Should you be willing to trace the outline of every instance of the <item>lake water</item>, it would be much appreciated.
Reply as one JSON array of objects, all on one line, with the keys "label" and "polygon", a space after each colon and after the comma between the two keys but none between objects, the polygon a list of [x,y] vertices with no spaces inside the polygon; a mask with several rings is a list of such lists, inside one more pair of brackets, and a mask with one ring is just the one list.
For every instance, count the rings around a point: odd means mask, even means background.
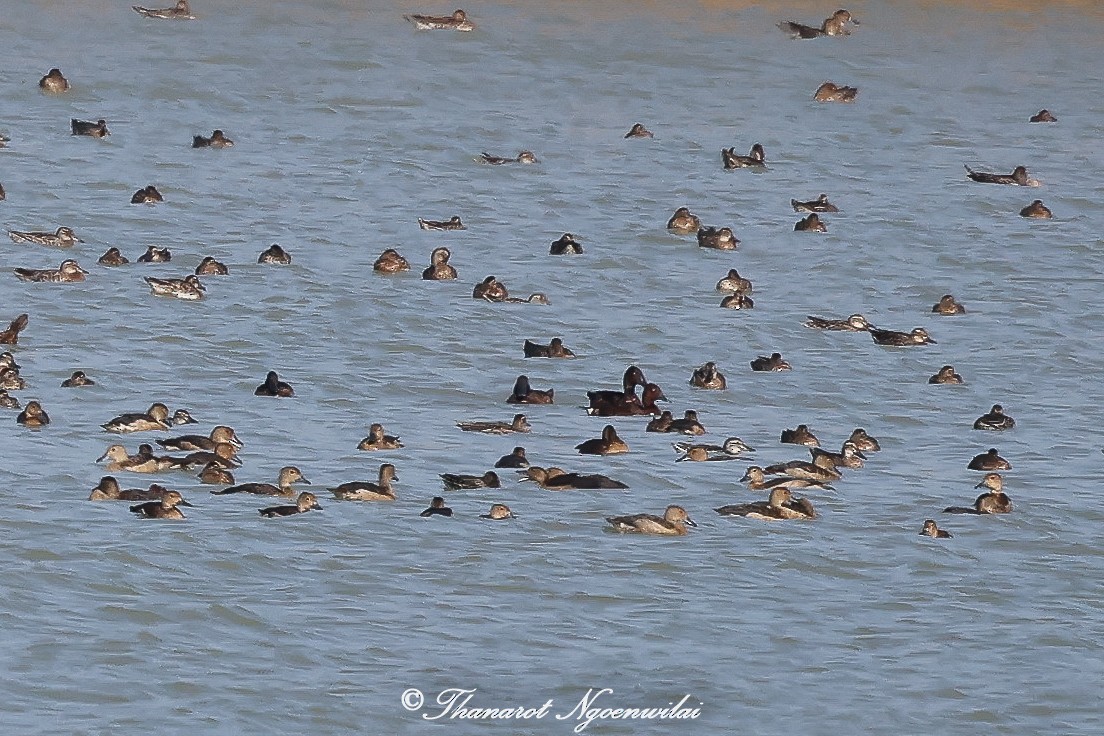
[{"label": "lake water", "polygon": [[[612,688],[596,705],[660,708],[683,700],[701,713],[694,721],[592,721],[585,734],[1101,733],[1104,631],[1100,503],[1102,281],[1104,8],[1093,2],[862,2],[848,6],[861,23],[850,37],[792,41],[774,25],[785,18],[816,24],[835,8],[821,3],[469,3],[475,33],[415,32],[403,12],[450,13],[451,5],[195,1],[196,22],[148,21],[121,2],[10,2],[0,21],[6,148],[0,151],[3,225],[25,231],[71,226],[85,242],[65,253],[35,245],[3,245],[2,266],[48,268],[72,256],[91,272],[83,285],[27,284],[0,276],[0,320],[32,315],[15,353],[30,386],[17,397],[42,401],[54,423],[32,432],[2,414],[0,549],[8,571],[0,584],[0,720],[9,734],[414,733],[442,724],[449,733],[569,734],[583,722],[566,716],[591,689]],[[282,464],[301,466],[326,510],[280,521],[257,517],[270,498],[210,496],[191,474],[118,475],[125,488],[163,481],[196,504],[185,523],[137,521],[124,504],[85,501],[104,469],[93,462],[116,438],[98,425],[156,401],[191,410],[199,432],[230,423],[246,444],[238,481],[272,481]],[[779,524],[717,517],[714,506],[758,499],[738,481],[746,466],[803,457],[777,435],[805,422],[832,448],[861,425],[884,447],[830,492],[810,493],[821,519]],[[633,362],[664,389],[674,413],[696,408],[713,442],[735,434],[757,449],[747,463],[673,463],[672,435],[645,434],[640,418],[614,421],[632,452],[601,459],[571,449],[606,423],[584,414],[585,390],[614,387]],[[535,464],[610,474],[632,490],[550,493],[505,477],[500,491],[449,493],[454,519],[419,518],[446,472],[481,473],[519,442]],[[1016,511],[1003,517],[939,517],[943,506],[970,504],[979,478],[965,463],[992,445],[1015,465],[1004,477]],[[556,387],[556,405],[527,410],[534,431],[520,439],[460,433],[455,421],[512,417],[505,398],[522,372],[539,388]],[[843,317],[856,311],[888,329],[927,328],[939,344],[904,350],[877,347],[867,335],[805,329],[806,314]],[[673,539],[611,533],[604,516],[661,509],[682,503],[699,527]],[[476,689],[469,707],[551,706],[545,717],[511,723],[438,718],[433,700],[448,688]],[[205,254],[228,263],[231,275],[206,278],[207,298],[195,303],[152,297],[140,277],[188,274]],[[738,252],[706,251],[663,227],[682,204],[743,240]],[[345,481],[372,478],[385,460],[398,466],[397,503],[338,503],[324,489]],[[793,232],[791,201],[823,193],[841,208],[822,235]],[[754,310],[722,310],[713,284],[733,266],[754,282]],[[551,306],[475,302],[471,287],[493,273],[517,296],[546,292]],[[963,168],[1007,172],[1020,163],[1044,183],[1039,189],[973,184]],[[172,263],[105,268],[95,261],[112,244],[133,260],[151,244],[172,249]],[[559,336],[580,355],[577,361],[524,360],[520,344]],[[722,170],[719,149],[765,146],[767,171]],[[458,282],[422,282],[418,276],[436,245],[451,247]],[[861,89],[855,105],[815,104],[811,93],[826,79]],[[389,454],[354,449],[375,420],[407,446]],[[1018,420],[1015,430],[992,436],[970,427],[995,402]],[[710,359],[729,377],[724,393],[689,388],[690,372]],[[251,391],[272,368],[297,389],[293,400],[256,399]],[[411,273],[380,277],[370,266],[390,246],[411,260]],[[551,258],[547,245],[567,230],[584,239],[584,256]],[[751,373],[748,361],[777,350],[794,365],[788,374]],[[108,119],[106,140],[69,136],[69,118]],[[190,139],[221,127],[237,144],[229,150],[192,150]],[[44,96],[36,80],[56,65],[72,82],[69,94]],[[476,164],[480,151],[510,156],[531,148],[539,166]],[[291,267],[257,265],[256,254],[275,241],[294,256]],[[415,220],[462,216],[466,232],[421,232]],[[928,386],[927,377],[949,362],[967,379],[964,386]],[[946,292],[967,305],[966,316],[936,317],[929,309]],[[167,200],[153,207],[128,204],[131,192],[152,182]],[[479,520],[493,501],[508,503],[520,518],[504,524]],[[931,516],[956,535],[949,541],[916,536]],[[1036,197],[1056,213],[1048,222],[1016,214]],[[57,387],[76,368],[98,380],[91,389]],[[650,141],[621,137],[637,120],[656,133]],[[415,713],[399,701],[413,687],[428,701]],[[123,436],[128,450],[165,433]],[[1027,123],[1044,106],[1059,123]]]}]

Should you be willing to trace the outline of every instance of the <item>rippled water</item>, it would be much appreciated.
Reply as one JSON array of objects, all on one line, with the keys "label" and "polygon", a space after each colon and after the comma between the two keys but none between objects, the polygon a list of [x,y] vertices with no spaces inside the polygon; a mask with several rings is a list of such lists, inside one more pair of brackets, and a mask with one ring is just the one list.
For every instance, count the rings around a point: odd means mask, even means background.
[{"label": "rippled water", "polygon": [[[6,7],[1,24],[7,148],[0,152],[3,224],[22,231],[71,225],[86,242],[71,252],[91,273],[85,285],[51,286],[0,278],[2,321],[26,310],[32,320],[15,351],[31,386],[18,397],[42,400],[54,424],[32,433],[3,415],[0,617],[4,725],[18,733],[405,733],[429,727],[399,705],[404,689],[478,688],[471,705],[573,708],[590,688],[613,687],[603,705],[662,707],[689,694],[701,718],[679,723],[593,722],[587,733],[1099,733],[1102,640],[1099,466],[1101,222],[1102,12],[1094,3],[1047,3],[1028,11],[1000,3],[861,3],[850,8],[863,23],[850,38],[793,42],[773,26],[784,17],[814,23],[833,8],[819,4],[482,3],[464,6],[479,28],[471,34],[417,33],[400,15],[452,8],[327,2],[195,2],[196,23],[145,21],[120,2],[38,2]],[[269,522],[255,514],[267,499],[212,496],[188,474],[120,477],[126,488],[161,480],[195,502],[186,523],[137,522],[123,504],[84,501],[103,470],[93,462],[114,439],[97,425],[157,400],[192,410],[200,430],[231,423],[246,443],[239,480],[272,480],[282,464],[297,463],[318,489],[375,475],[379,462],[394,460],[400,479],[396,504],[326,502],[324,513]],[[643,433],[643,420],[616,420],[630,455],[580,458],[570,449],[604,424],[583,414],[586,389],[615,387],[630,362],[663,386],[675,412],[696,408],[714,440],[739,434],[762,464],[800,457],[800,448],[777,444],[779,430],[805,421],[831,446],[863,425],[884,449],[816,502],[820,520],[777,525],[716,517],[712,507],[755,498],[737,481],[746,463],[674,463],[668,436]],[[455,421],[512,417],[504,401],[518,373],[556,391],[557,405],[532,408],[524,444],[535,463],[608,474],[630,483],[631,491],[549,493],[508,480],[500,492],[450,494],[454,520],[418,518],[446,472],[482,473],[517,440],[459,433]],[[1017,510],[1007,517],[946,519],[953,541],[917,537],[921,521],[978,493],[965,462],[994,443],[1016,466],[1005,477]],[[865,335],[818,333],[801,326],[805,315],[858,312],[889,328],[927,327],[939,344],[907,351],[878,348]],[[681,502],[700,525],[683,539],[607,534],[603,516],[661,509]],[[230,264],[198,304],[150,297],[140,276],[183,276],[207,254]],[[705,252],[662,226],[680,204],[741,237],[739,253]],[[825,235],[794,233],[790,201],[824,193],[841,206]],[[547,292],[552,306],[486,304],[469,298],[472,285],[493,272],[517,295]],[[722,311],[713,284],[733,265],[755,282],[755,310]],[[548,718],[512,724],[449,721],[454,732],[569,733],[578,722]],[[1043,188],[988,187],[965,180],[962,164],[997,172],[1025,164]],[[173,263],[108,269],[94,262],[112,244],[133,260],[151,244],[172,248]],[[69,253],[15,244],[2,246],[2,266],[54,267]],[[422,283],[417,274],[437,244],[453,249],[458,282]],[[354,450],[373,420],[402,436],[406,449],[385,456]],[[765,146],[768,171],[722,171],[719,149]],[[520,342],[562,336],[581,360],[523,360]],[[981,436],[970,422],[998,401],[1018,420],[1014,432]],[[686,379],[706,359],[729,375],[727,392],[692,391]],[[855,105],[817,105],[811,94],[826,79],[861,88]],[[257,400],[251,391],[272,368],[297,388],[293,400]],[[106,118],[113,135],[103,141],[69,136],[68,118]],[[416,270],[387,278],[370,267],[386,247],[399,248]],[[795,366],[791,374],[752,374],[748,361],[777,349]],[[479,166],[479,151],[508,155],[533,149],[540,166]],[[583,257],[549,258],[547,244],[568,230],[584,238]],[[191,150],[190,137],[220,127],[238,144],[230,150]],[[66,96],[42,96],[35,82],[54,65],[74,84]],[[292,267],[257,266],[256,254],[275,241],[293,254]],[[946,292],[967,304],[966,317],[938,318],[928,310]],[[464,233],[420,232],[416,217],[465,220]],[[508,502],[521,518],[506,524],[477,520],[493,501]],[[131,192],[153,182],[167,198],[161,206],[128,205]],[[1055,211],[1054,221],[1023,220],[1015,213],[1037,196]],[[953,362],[966,386],[927,386],[927,376]],[[100,382],[94,389],[57,388],[78,367]],[[655,131],[654,141],[621,138],[636,120]],[[1025,122],[1043,106],[1059,116],[1056,126]]]}]

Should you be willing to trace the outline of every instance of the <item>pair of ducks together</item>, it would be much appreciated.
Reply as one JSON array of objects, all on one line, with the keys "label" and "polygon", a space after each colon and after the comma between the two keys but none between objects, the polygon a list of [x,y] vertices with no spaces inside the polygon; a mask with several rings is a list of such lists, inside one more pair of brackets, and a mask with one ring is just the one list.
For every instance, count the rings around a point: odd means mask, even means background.
[{"label": "pair of ducks together", "polygon": [[120,415],[101,425],[106,431],[116,433],[124,433],[154,430],[164,430],[174,426],[186,424],[197,423],[186,409],[179,409],[170,416],[168,407],[160,402],[155,402],[144,412],[131,412]]},{"label": "pair of ducks together", "polygon": [[[422,280],[455,280],[458,276],[456,269],[450,265],[451,251],[444,247],[438,247],[431,252],[431,263],[422,273]],[[398,273],[410,270],[410,263],[396,249],[386,249],[373,264],[373,271],[390,274]],[[458,222],[460,218],[452,218]],[[420,223],[427,223],[423,219]],[[428,229],[423,225],[423,229]]]},{"label": "pair of ducks together", "polygon": [[[131,506],[130,511],[142,517],[159,519],[182,520],[186,518],[178,506],[194,507],[194,505],[185,500],[181,494],[174,490],[165,490],[159,499]],[[314,509],[320,511],[324,508],[319,504],[315,495],[309,492],[304,492],[299,494],[294,505],[280,505],[259,509],[259,513],[263,518],[284,517],[304,513]]]},{"label": "pair of ducks together", "polygon": [[[659,386],[647,381],[642,371],[638,366],[633,365],[628,367],[623,375],[622,391],[610,390],[588,391],[587,395],[589,403],[587,413],[593,416],[652,416],[662,414],[654,402],[667,400]],[[636,386],[643,387],[641,397],[636,396]]]},{"label": "pair of ducks together", "polygon": [[[827,318],[809,315],[804,325],[814,329],[857,332],[865,331],[870,333],[875,343],[888,346],[910,346],[937,343],[923,327],[917,327],[910,332],[876,329],[862,314],[854,314],[844,319]],[[946,312],[960,314],[966,310],[955,302],[951,295],[946,295],[933,309],[933,313],[948,306],[940,307],[945,302],[956,304],[960,311]]]},{"label": "pair of ducks together", "polygon": [[[714,510],[722,516],[742,516],[753,519],[766,520],[813,519],[817,515],[808,499],[795,499],[788,488],[773,488],[767,501],[723,506]],[[623,516],[607,517],[606,521],[617,531],[657,535],[678,536],[686,535],[688,526],[697,527],[684,507],[677,505],[669,505],[662,516],[647,513]]]}]

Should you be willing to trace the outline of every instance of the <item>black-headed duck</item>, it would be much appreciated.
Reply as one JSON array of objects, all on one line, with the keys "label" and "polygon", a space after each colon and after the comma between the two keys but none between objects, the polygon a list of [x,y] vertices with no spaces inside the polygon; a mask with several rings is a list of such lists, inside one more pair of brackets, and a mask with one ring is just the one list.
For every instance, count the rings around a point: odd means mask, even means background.
[{"label": "black-headed duck", "polygon": [[49,416],[38,401],[29,401],[24,409],[17,417],[16,421],[25,426],[33,428],[47,426],[50,422]]},{"label": "black-headed duck", "polygon": [[966,314],[965,306],[955,300],[954,295],[946,294],[941,297],[939,301],[931,309],[932,313],[938,314],[946,316],[951,315]]},{"label": "black-headed duck", "polygon": [[725,296],[720,303],[720,308],[732,309],[737,310],[754,308],[754,300],[743,292],[736,292]]},{"label": "black-headed duck", "polygon": [[806,424],[800,424],[794,429],[782,429],[780,437],[780,442],[786,444],[792,444],[810,447],[819,447],[820,444],[818,439]]},{"label": "black-headed duck", "polygon": [[440,516],[451,517],[453,513],[452,509],[446,506],[444,498],[437,496],[432,499],[429,507],[422,511],[419,515],[424,518],[435,516]]},{"label": "black-headed duck", "polygon": [[784,359],[780,353],[775,352],[768,356],[759,356],[750,362],[751,367],[753,371],[766,372],[771,372],[792,370],[792,366]]},{"label": "black-headed duck", "polygon": [[587,440],[574,447],[580,454],[603,455],[629,453],[629,446],[618,436],[614,425],[607,425],[603,428],[601,437]]},{"label": "black-headed duck", "polygon": [[709,361],[704,364],[693,371],[691,378],[689,382],[691,386],[704,389],[719,390],[725,390],[728,386],[724,375],[719,372],[715,362]]},{"label": "black-headed duck", "polygon": [[199,135],[193,136],[192,148],[199,148],[208,147],[213,148],[221,148],[230,147],[234,145],[233,141],[225,136],[224,132],[220,129],[216,129],[209,138]]},{"label": "black-headed duck", "polygon": [[431,256],[431,265],[422,271],[422,280],[453,280],[457,278],[457,272],[455,268],[448,263],[452,253],[448,248],[438,247],[433,250]]},{"label": "black-headed duck", "polygon": [[748,294],[753,292],[753,285],[750,280],[741,276],[736,268],[729,269],[727,275],[719,280],[716,285],[716,290],[725,293],[739,293]]},{"label": "black-headed duck", "polygon": [[39,80],[39,86],[43,91],[51,93],[59,93],[64,92],[70,89],[70,84],[58,68],[51,68],[48,73]]},{"label": "black-headed duck", "polygon": [[576,357],[574,352],[572,351],[563,344],[562,338],[556,337],[551,339],[548,345],[539,344],[526,339],[523,344],[523,352],[525,357],[557,358],[572,358]]},{"label": "black-headed duck", "polygon": [[795,212],[817,213],[838,212],[839,209],[828,201],[828,195],[822,192],[817,199],[808,201],[799,201],[795,199],[791,199],[791,205]]},{"label": "black-headed duck", "polygon": [[316,496],[310,492],[303,492],[298,495],[294,505],[283,505],[263,508],[258,511],[260,515],[267,518],[282,517],[305,513],[312,510],[322,511],[323,507],[319,504]]},{"label": "black-headed duck", "polygon": [[1051,219],[1053,216],[1051,210],[1040,200],[1036,199],[1032,203],[1021,209],[1019,213],[1021,217],[1037,219]]},{"label": "black-headed duck", "polygon": [[937,524],[934,520],[928,519],[923,522],[922,528],[918,535],[922,536],[926,536],[934,538],[952,538],[953,535],[949,532],[938,528]]},{"label": "black-headed duck", "polygon": [[859,22],[846,10],[840,9],[824,20],[820,27],[810,26],[790,21],[782,21],[777,26],[782,30],[791,34],[793,38],[809,39],[824,36],[835,36],[850,35],[850,30],[845,26],[849,22],[857,26]]},{"label": "black-headed duck", "polygon": [[795,223],[794,228],[794,232],[827,232],[827,227],[825,223],[821,221],[818,214],[814,213],[810,213],[804,218]]},{"label": "black-headed duck", "polygon": [[593,416],[653,416],[661,414],[661,410],[656,406],[655,402],[661,400],[667,400],[659,386],[653,383],[646,383],[640,398],[636,397],[635,390],[631,390],[614,400],[597,400],[589,394],[599,392],[587,392],[591,403],[586,412]]},{"label": "black-headed duck", "polygon": [[808,315],[807,320],[804,325],[810,328],[837,331],[867,331],[874,328],[863,315],[857,313],[851,315],[845,319],[824,318],[816,316]]},{"label": "black-headed duck", "polygon": [[127,433],[131,432],[168,429],[170,425],[169,420],[170,415],[167,405],[155,401],[146,412],[131,412],[120,415],[101,425],[106,431],[116,433]]},{"label": "black-headed duck", "polygon": [[510,163],[535,164],[540,162],[531,151],[523,150],[518,153],[516,157],[512,158],[494,156],[485,152],[483,152],[478,160],[484,163],[494,165],[500,165]]},{"label": "black-headed duck", "polygon": [[488,513],[480,515],[480,518],[494,520],[503,520],[516,518],[516,516],[506,504],[496,503],[491,506]]},{"label": "black-headed duck", "polygon": [[94,122],[90,121],[85,121],[74,118],[71,121],[71,135],[78,136],[85,136],[101,138],[111,135],[104,119],[100,119]]},{"label": "black-headed duck", "polygon": [[279,471],[277,484],[263,483],[258,482],[235,485],[223,489],[211,491],[212,494],[219,495],[242,493],[249,493],[257,495],[264,495],[290,497],[294,496],[295,492],[292,483],[301,482],[310,485],[310,481],[306,479],[298,468],[294,466],[285,466]]},{"label": "black-headed duck", "polygon": [[816,447],[808,447],[814,464],[823,467],[859,469],[863,467],[865,457],[854,443],[849,440],[843,443],[840,452],[835,452]]},{"label": "black-headed duck", "polygon": [[818,87],[814,94],[814,100],[820,102],[832,102],[849,103],[854,101],[857,97],[858,89],[854,87],[842,85],[838,85],[829,81],[827,81]]},{"label": "black-headed duck", "polygon": [[132,196],[130,203],[135,204],[151,204],[165,201],[164,198],[154,185],[152,184],[136,191]]},{"label": "black-headed duck", "polygon": [[268,264],[289,265],[292,261],[292,257],[279,244],[272,244],[269,248],[265,249],[259,256],[257,262],[259,264]]},{"label": "black-headed duck", "polygon": [[122,489],[116,478],[110,475],[103,476],[99,482],[91,491],[88,500],[93,501],[119,500],[132,501],[145,501],[160,500],[168,490],[163,486],[156,484],[151,484],[148,489]]},{"label": "black-headed duck", "polygon": [[909,333],[897,331],[877,329],[872,327],[869,331],[874,341],[879,345],[894,346],[910,346],[936,343],[923,327],[916,327]]},{"label": "black-headed duck", "polygon": [[1050,111],[1044,108],[1034,115],[1029,118],[1029,122],[1033,123],[1048,122],[1057,122],[1058,120]]},{"label": "black-headed duck", "polygon": [[392,481],[398,481],[394,464],[386,463],[379,467],[377,482],[365,481],[356,481],[344,483],[329,489],[335,497],[342,500],[357,501],[391,501],[396,499],[396,495],[392,486]]},{"label": "black-headed duck", "polygon": [[440,473],[440,477],[446,490],[474,490],[484,488],[501,488],[501,483],[499,477],[494,471],[488,471],[481,475],[471,475],[451,473]]},{"label": "black-headed duck", "polygon": [[510,468],[521,469],[528,468],[529,464],[524,447],[516,446],[510,453],[503,456],[494,464],[494,468]]},{"label": "black-headed duck", "polygon": [[474,25],[468,19],[464,10],[457,9],[450,16],[434,16],[418,14],[410,14],[402,16],[414,25],[417,30],[451,30],[465,32],[473,31]]},{"label": "black-headed duck", "polygon": [[668,432],[671,424],[674,420],[672,412],[668,410],[664,410],[658,415],[651,419],[646,426],[645,432],[664,433]]},{"label": "black-headed duck", "polygon": [[145,518],[180,520],[186,519],[184,515],[177,506],[194,507],[189,502],[185,500],[179,492],[174,490],[167,490],[159,500],[135,505],[130,507],[131,512]]},{"label": "black-headed duck", "polygon": [[629,130],[624,136],[624,138],[654,138],[653,133],[644,127],[644,125],[640,123],[634,123]]},{"label": "black-headed duck", "polygon": [[382,252],[373,265],[373,270],[377,272],[392,274],[410,270],[409,262],[395,249],[389,248]]},{"label": "black-headed duck", "polygon": [[1010,462],[1000,456],[996,448],[990,448],[987,452],[976,455],[968,464],[968,469],[984,471],[1011,470],[1012,466]]},{"label": "black-headed duck", "polygon": [[108,266],[116,266],[125,265],[130,263],[129,259],[122,255],[120,249],[113,246],[108,249],[97,261],[98,264]]},{"label": "black-headed duck", "polygon": [[973,428],[977,430],[985,430],[1000,431],[1014,428],[1015,422],[1013,418],[1004,413],[1003,407],[999,404],[994,404],[989,412],[978,418],[973,424]]},{"label": "black-headed duck", "polygon": [[64,380],[61,384],[63,388],[88,386],[95,385],[95,382],[86,375],[85,372],[79,370],[73,372],[69,378]]},{"label": "black-headed duck", "polygon": [[160,19],[189,20],[194,20],[195,16],[191,14],[188,2],[188,0],[178,0],[174,7],[161,9],[153,9],[135,5],[131,8],[139,14],[149,18]]},{"label": "black-headed duck", "polygon": [[650,514],[639,514],[623,516],[607,517],[606,521],[616,530],[620,532],[630,532],[661,535],[687,535],[687,526],[697,526],[682,506],[676,505],[669,505],[662,516]]},{"label": "black-headed duck", "polygon": [[836,490],[826,482],[834,478],[819,480],[811,478],[796,478],[788,475],[784,477],[767,479],[765,470],[759,466],[749,466],[740,481],[747,484],[750,490],[769,490],[780,487],[799,488],[818,490]]},{"label": "black-headed duck", "polygon": [[527,433],[531,431],[531,427],[524,414],[516,414],[511,422],[491,422],[485,421],[459,422],[455,425],[463,431],[470,431],[491,434]]},{"label": "black-headed duck", "polygon": [[202,484],[223,485],[232,485],[236,482],[231,472],[221,467],[215,463],[210,463],[201,470],[197,476]]},{"label": "black-headed duck", "polygon": [[859,450],[863,452],[877,452],[881,450],[880,444],[877,439],[871,436],[862,428],[855,428],[845,443],[854,445]]},{"label": "black-headed duck", "polygon": [[229,268],[223,263],[210,256],[205,256],[197,266],[193,275],[229,275]]},{"label": "black-headed duck", "polygon": [[953,365],[945,365],[935,374],[928,379],[928,384],[962,384],[964,381],[960,374],[956,373]]},{"label": "black-headed duck", "polygon": [[741,504],[728,505],[715,509],[716,513],[725,516],[742,516],[753,519],[764,520],[814,519],[817,515],[810,501],[802,498],[794,498],[790,489],[786,487],[776,487],[771,489],[767,501],[763,501]]},{"label": "black-headed duck", "polygon": [[735,153],[735,148],[722,149],[722,161],[725,169],[728,170],[740,168],[765,168],[765,152],[763,146],[759,143],[755,143],[751,148],[749,154],[745,156],[741,155]]},{"label": "black-headed duck", "polygon": [[208,436],[196,435],[186,435],[174,438],[156,440],[157,444],[166,449],[185,451],[213,451],[218,444],[227,443],[236,448],[242,448],[243,444],[232,427],[220,425],[213,428]]},{"label": "black-headed duck", "polygon": [[711,226],[700,228],[697,233],[698,247],[722,250],[736,250],[741,241],[736,238],[731,228],[727,227],[716,228]]},{"label": "black-headed duck", "polygon": [[968,166],[964,165],[969,179],[977,182],[1008,185],[1027,186],[1035,187],[1040,185],[1039,181],[1029,178],[1026,168],[1021,165],[1016,167],[1011,174],[998,174],[974,171]]},{"label": "black-headed duck", "polygon": [[944,513],[968,514],[985,514],[1008,513],[1012,511],[1013,506],[1011,500],[1003,490],[1003,480],[1001,474],[993,472],[986,475],[976,488],[984,488],[988,491],[977,497],[972,507],[949,507],[944,509]]},{"label": "black-headed duck", "polygon": [[144,253],[137,258],[137,263],[164,263],[171,262],[172,256],[171,251],[167,248],[159,248],[150,245]]},{"label": "black-headed duck", "polygon": [[150,293],[157,296],[174,298],[182,300],[196,301],[203,298],[206,288],[195,274],[190,274],[182,278],[166,278],[142,277],[150,289]]},{"label": "black-headed duck", "polygon": [[85,241],[77,237],[72,228],[65,226],[60,226],[53,232],[8,230],[8,234],[13,243],[27,242],[52,247],[62,247],[66,248]]},{"label": "black-headed duck", "polygon": [[18,399],[9,395],[7,389],[0,388],[0,408],[11,409],[20,409],[21,405]]},{"label": "black-headed duck", "polygon": [[679,207],[668,221],[666,226],[668,230],[674,231],[683,234],[688,234],[697,232],[702,227],[700,219],[695,215],[691,213],[687,207]]},{"label": "black-headed duck", "polygon": [[549,251],[550,255],[579,254],[583,254],[583,249],[576,236],[571,233],[564,233],[560,238],[552,242]]},{"label": "black-headed duck", "polygon": [[20,333],[25,330],[29,322],[29,316],[26,312],[19,315],[11,321],[7,329],[0,332],[0,344],[7,345],[14,345],[18,344],[18,338]]},{"label": "black-headed duck", "polygon": [[475,285],[473,289],[472,298],[495,302],[501,302],[506,300],[509,296],[506,286],[497,280],[495,276],[491,275],[486,277],[483,281]]},{"label": "black-headed duck", "polygon": [[506,402],[512,404],[554,404],[554,389],[541,390],[533,389],[530,385],[527,375],[519,375],[516,380],[511,394],[507,397]]},{"label": "black-headed duck", "polygon": [[536,466],[529,466],[521,480],[536,482],[542,489],[551,490],[581,490],[604,489],[627,489],[628,485],[601,474],[584,474],[563,472],[558,469],[547,469]]},{"label": "black-headed duck", "polygon": [[467,230],[466,226],[462,223],[461,219],[458,215],[454,215],[450,219],[445,221],[427,220],[422,218],[418,218],[419,227],[423,230],[448,231],[455,230]]},{"label": "black-headed duck", "polygon": [[613,390],[604,390],[588,391],[589,407],[594,409],[604,404],[618,404],[636,401],[635,388],[645,386],[647,382],[641,369],[635,365],[631,365],[624,371],[621,391]]},{"label": "black-headed duck", "polygon": [[294,396],[294,391],[291,385],[279,379],[277,372],[273,371],[269,371],[266,376],[265,382],[257,387],[254,392],[254,396],[279,397],[290,397]]},{"label": "black-headed duck", "polygon": [[399,437],[385,434],[384,426],[379,423],[374,423],[370,425],[368,436],[361,440],[357,447],[358,450],[368,451],[401,449],[404,446]]}]

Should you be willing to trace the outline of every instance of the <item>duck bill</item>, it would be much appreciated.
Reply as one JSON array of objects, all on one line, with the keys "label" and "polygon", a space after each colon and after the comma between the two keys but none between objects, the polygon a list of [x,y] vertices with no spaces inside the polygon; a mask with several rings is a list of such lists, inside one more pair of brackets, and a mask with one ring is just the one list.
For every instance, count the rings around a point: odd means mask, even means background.
[{"label": "duck bill", "polygon": [[304,477],[301,477],[297,482],[306,483],[304,484],[312,485],[311,481],[310,481]]},{"label": "duck bill", "polygon": [[109,452],[105,452],[104,454],[99,457],[96,461],[97,463],[101,462],[107,458],[110,453]]},{"label": "duck bill", "polygon": [[984,480],[976,485],[975,484],[975,489],[987,488],[985,481]]},{"label": "duck bill", "polygon": [[312,508],[318,511],[322,511],[323,507],[320,505],[316,503]]},{"label": "duck bill", "polygon": [[751,480],[751,476],[749,472],[746,472],[742,478],[741,477],[740,482],[748,482]]},{"label": "duck bill", "polygon": [[693,527],[697,527],[698,526],[693,520],[688,517],[683,521],[689,526]]},{"label": "duck bill", "polygon": [[195,506],[186,500],[181,500],[177,505],[189,507],[194,508]]}]

